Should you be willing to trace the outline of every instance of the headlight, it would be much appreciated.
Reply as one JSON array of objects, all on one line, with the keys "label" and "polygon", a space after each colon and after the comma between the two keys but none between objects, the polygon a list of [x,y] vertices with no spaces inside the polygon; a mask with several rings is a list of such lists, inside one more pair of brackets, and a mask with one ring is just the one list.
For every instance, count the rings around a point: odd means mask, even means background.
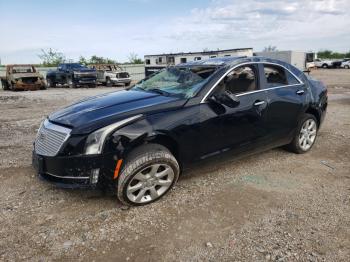
[{"label": "headlight", "polygon": [[85,148],[85,155],[100,154],[102,153],[103,147],[105,143],[106,138],[114,131],[118,128],[124,125],[141,117],[142,116],[141,114],[123,120],[105,127],[98,130],[94,132],[89,135],[86,141]]}]

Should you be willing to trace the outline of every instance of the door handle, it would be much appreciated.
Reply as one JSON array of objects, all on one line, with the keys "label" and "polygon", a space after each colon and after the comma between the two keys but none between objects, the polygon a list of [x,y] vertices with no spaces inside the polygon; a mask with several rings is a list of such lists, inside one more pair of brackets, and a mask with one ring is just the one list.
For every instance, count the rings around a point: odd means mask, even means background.
[{"label": "door handle", "polygon": [[296,94],[301,95],[305,93],[305,91],[303,90],[298,90],[296,93]]},{"label": "door handle", "polygon": [[264,102],[266,101],[258,101],[254,103],[254,106],[258,106],[266,103]]}]

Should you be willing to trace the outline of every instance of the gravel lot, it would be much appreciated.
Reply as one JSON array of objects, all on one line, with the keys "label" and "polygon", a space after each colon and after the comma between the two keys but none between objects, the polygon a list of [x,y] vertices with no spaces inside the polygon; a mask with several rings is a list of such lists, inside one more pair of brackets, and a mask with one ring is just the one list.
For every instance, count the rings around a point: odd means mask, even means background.
[{"label": "gravel lot", "polygon": [[228,157],[212,160],[195,167],[185,173],[174,190],[159,202],[145,207],[126,209],[119,204],[114,195],[88,190],[62,190],[38,180],[30,165],[32,142],[41,119],[51,112],[86,96],[112,91],[117,88],[76,89],[72,90],[65,88],[31,92],[16,92],[0,91],[0,193],[0,261],[30,260],[35,261],[62,260],[129,261],[260,261],[270,260],[287,261],[350,261],[350,70],[315,70],[312,75],[329,85],[329,104],[328,113],[314,148],[308,154],[296,155],[279,148],[260,154],[233,161]]}]

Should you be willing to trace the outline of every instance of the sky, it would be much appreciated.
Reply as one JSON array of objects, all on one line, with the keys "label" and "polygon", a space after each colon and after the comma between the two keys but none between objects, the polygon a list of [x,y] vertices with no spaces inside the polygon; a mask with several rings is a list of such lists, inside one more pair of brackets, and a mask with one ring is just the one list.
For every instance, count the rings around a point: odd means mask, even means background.
[{"label": "sky", "polygon": [[41,50],[51,48],[65,54],[68,59],[76,60],[81,56],[89,57],[93,55],[107,57],[122,62],[127,61],[130,53],[135,53],[142,58],[146,54],[195,51],[251,47],[260,52],[266,46],[276,46],[278,50],[290,50],[317,51],[327,49],[341,52],[350,51],[350,0],[216,0],[65,0],[0,0],[0,58],[2,64],[15,63],[39,63]]}]

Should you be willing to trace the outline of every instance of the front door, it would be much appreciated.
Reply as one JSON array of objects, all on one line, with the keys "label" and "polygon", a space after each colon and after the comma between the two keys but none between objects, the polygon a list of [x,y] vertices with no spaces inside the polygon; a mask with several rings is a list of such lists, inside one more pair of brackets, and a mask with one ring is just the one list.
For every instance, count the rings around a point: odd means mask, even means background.
[{"label": "front door", "polygon": [[250,148],[257,146],[262,139],[266,136],[265,119],[266,121],[266,91],[260,90],[260,86],[258,66],[254,64],[248,64],[237,68],[232,71],[217,85],[211,97],[213,97],[221,92],[228,92],[236,95],[239,101],[238,105],[234,107],[229,107],[211,99],[202,104],[200,108],[201,124],[201,146],[202,158],[213,155],[232,149],[236,151],[244,151]]}]

